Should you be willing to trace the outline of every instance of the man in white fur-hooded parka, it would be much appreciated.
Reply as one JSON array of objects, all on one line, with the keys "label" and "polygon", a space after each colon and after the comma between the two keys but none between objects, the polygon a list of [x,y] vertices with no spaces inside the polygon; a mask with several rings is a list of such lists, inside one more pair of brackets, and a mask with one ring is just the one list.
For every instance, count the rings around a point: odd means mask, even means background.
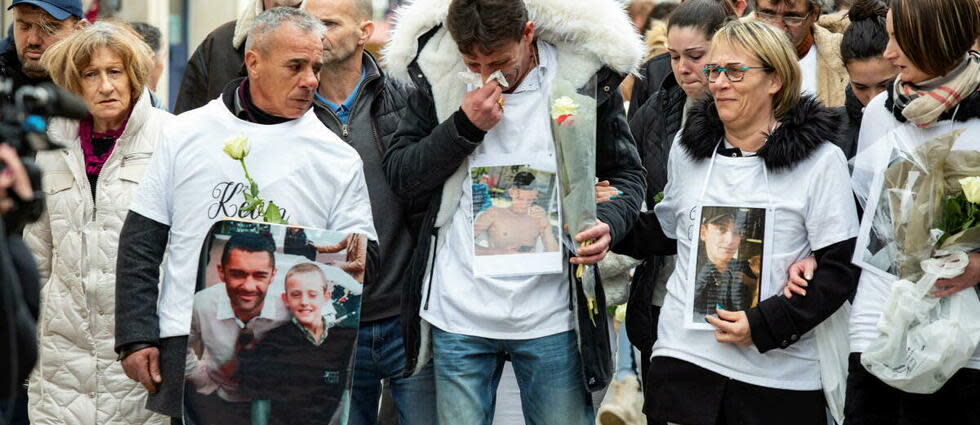
[{"label": "man in white fur-hooded parka", "polygon": [[[624,116],[618,85],[643,57],[643,45],[616,0],[569,1],[559,0],[417,0],[401,9],[384,57],[392,76],[412,81],[416,87],[383,161],[392,191],[419,207],[412,218],[420,233],[413,260],[406,273],[402,315],[406,353],[406,373],[417,373],[432,359],[435,371],[438,416],[441,424],[491,424],[495,389],[505,357],[512,360],[522,394],[524,416],[530,424],[592,424],[593,410],[589,392],[606,387],[613,372],[601,283],[591,304],[576,273],[579,264],[595,264],[628,231],[637,216],[644,191],[644,173]],[[597,205],[598,223],[577,234],[561,253],[547,254],[540,246],[496,247],[512,254],[484,255],[479,234],[474,235],[474,219],[489,208],[488,193],[496,207],[528,201],[502,190],[526,170],[535,176],[534,205],[526,214],[541,214],[557,203],[556,187],[563,187],[569,178],[558,173],[554,120],[567,124],[560,116],[595,125],[595,175],[620,190],[615,201]],[[575,90],[594,85],[594,101],[575,96]],[[503,224],[490,232],[520,232],[520,227]],[[579,101],[556,107],[566,92]],[[555,213],[550,231],[561,234]]]}]

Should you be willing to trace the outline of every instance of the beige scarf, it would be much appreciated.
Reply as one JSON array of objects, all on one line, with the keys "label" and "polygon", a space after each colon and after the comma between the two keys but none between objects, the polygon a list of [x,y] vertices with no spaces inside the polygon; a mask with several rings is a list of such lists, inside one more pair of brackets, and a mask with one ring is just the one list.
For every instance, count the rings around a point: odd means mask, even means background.
[{"label": "beige scarf", "polygon": [[903,116],[918,127],[928,127],[938,121],[945,112],[955,109],[964,98],[968,97],[980,88],[980,56],[972,52],[957,68],[947,74],[916,85],[896,80],[894,88],[895,106],[901,109]]}]

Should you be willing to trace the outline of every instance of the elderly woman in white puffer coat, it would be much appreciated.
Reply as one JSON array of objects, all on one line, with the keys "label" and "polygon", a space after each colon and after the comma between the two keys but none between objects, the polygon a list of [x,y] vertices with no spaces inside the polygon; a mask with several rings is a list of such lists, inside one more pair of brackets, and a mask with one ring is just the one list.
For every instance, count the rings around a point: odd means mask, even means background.
[{"label": "elderly woman in white puffer coat", "polygon": [[41,59],[56,83],[83,98],[91,116],[80,121],[53,119],[47,135],[67,149],[38,153],[37,161],[43,171],[42,185],[47,199],[45,216],[25,229],[25,240],[38,262],[42,283],[40,320],[38,325],[39,359],[29,382],[29,412],[31,424],[163,424],[164,418],[145,409],[146,390],[126,376],[114,352],[115,271],[118,237],[134,190],[138,185],[170,114],[152,107],[146,85],[153,65],[150,49],[130,28],[108,23],[97,23],[73,34],[48,49]]}]

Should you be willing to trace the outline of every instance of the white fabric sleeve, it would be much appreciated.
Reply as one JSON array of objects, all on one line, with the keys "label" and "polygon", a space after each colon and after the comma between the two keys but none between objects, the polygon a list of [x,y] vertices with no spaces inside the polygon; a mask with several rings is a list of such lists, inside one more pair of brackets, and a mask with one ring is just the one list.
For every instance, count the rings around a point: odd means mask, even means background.
[{"label": "white fabric sleeve", "polygon": [[174,168],[176,164],[174,143],[165,133],[160,136],[157,148],[141,182],[135,192],[130,206],[130,210],[142,216],[168,226],[172,225],[173,192],[175,183],[174,176]]},{"label": "white fabric sleeve", "polygon": [[850,180],[846,158],[839,148],[834,147],[822,153],[822,158],[814,164],[809,180],[805,214],[805,222],[811,249],[815,251],[836,243],[856,237],[858,230],[858,219],[854,196],[850,188]]},{"label": "white fabric sleeve", "polygon": [[685,155],[680,146],[679,139],[675,139],[668,156],[667,175],[667,183],[664,189],[664,195],[662,201],[656,204],[654,208],[655,214],[661,225],[663,231],[666,236],[672,239],[677,239],[676,232],[676,214],[680,199],[679,194],[681,186],[675,179],[679,174],[676,169],[679,155]]},{"label": "white fabric sleeve", "polygon": [[333,215],[325,228],[331,230],[343,233],[360,233],[366,235],[371,240],[378,241],[374,226],[372,212],[368,190],[364,176],[362,162],[358,159],[350,173],[344,189],[334,201]]}]

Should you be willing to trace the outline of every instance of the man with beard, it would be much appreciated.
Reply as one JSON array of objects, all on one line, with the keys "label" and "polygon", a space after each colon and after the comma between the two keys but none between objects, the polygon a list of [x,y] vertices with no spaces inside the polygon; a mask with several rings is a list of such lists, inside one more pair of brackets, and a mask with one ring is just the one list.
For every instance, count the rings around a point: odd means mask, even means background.
[{"label": "man with beard", "polygon": [[199,421],[208,424],[249,424],[250,404],[239,394],[238,381],[234,378],[240,352],[251,349],[270,330],[275,328],[287,319],[273,298],[266,302],[266,294],[276,273],[274,243],[268,237],[253,233],[237,233],[230,238],[225,246],[217,269],[221,282],[195,294],[191,329],[188,339],[187,360],[187,379],[191,384],[186,390],[190,396],[189,406]]},{"label": "man with beard", "polygon": [[175,103],[174,113],[179,114],[202,106],[219,96],[227,83],[235,79],[246,76],[243,65],[246,39],[257,15],[266,10],[280,6],[296,7],[300,5],[302,0],[251,0],[238,19],[223,24],[209,34],[198,47],[188,61]]},{"label": "man with beard", "polygon": [[[10,79],[13,84],[11,93],[15,93],[18,88],[27,85],[35,85],[51,81],[48,72],[41,64],[41,57],[48,47],[59,41],[85,24],[80,0],[14,0],[8,10],[12,9],[14,18],[13,33],[14,43],[8,44],[7,49],[0,54],[0,77]],[[13,100],[9,96],[5,101]]]},{"label": "man with beard", "polygon": [[[408,372],[416,373],[433,358],[438,417],[441,424],[479,424],[493,421],[499,372],[508,358],[514,367],[528,424],[589,424],[595,421],[589,392],[603,389],[611,378],[612,363],[604,300],[598,287],[595,299],[589,299],[580,277],[595,269],[576,266],[597,264],[631,227],[639,212],[644,186],[644,172],[628,128],[617,86],[642,58],[643,45],[617,1],[559,2],[540,0],[418,0],[402,7],[384,55],[389,73],[416,84],[384,162],[388,182],[399,196],[427,205],[416,223],[420,236],[410,270],[406,273],[403,318]],[[545,171],[554,163],[560,187],[572,187],[571,166],[559,168],[552,113],[558,109],[580,117],[581,138],[577,142],[594,144],[594,176],[624,192],[621,199],[596,205],[595,226],[568,230],[578,247],[539,265],[568,272],[506,275],[507,270],[495,271],[495,275],[475,275],[472,167],[505,160],[509,164],[540,162]],[[595,100],[560,99],[581,89],[595,94]],[[459,74],[465,70],[478,74],[482,87]]]},{"label": "man with beard", "polygon": [[402,373],[405,361],[400,315],[400,303],[404,276],[415,241],[408,229],[406,218],[412,207],[397,196],[387,183],[381,162],[406,106],[408,89],[405,85],[390,78],[371,54],[364,49],[374,30],[371,0],[306,0],[303,8],[329,28],[324,40],[324,63],[313,109],[320,121],[358,152],[362,160],[384,264],[377,281],[364,285],[359,336],[352,391],[350,421],[351,425],[376,424],[378,420],[378,406],[382,380],[389,379],[392,397],[402,425],[430,424],[435,416],[434,387],[431,365],[417,376],[406,378]]}]

